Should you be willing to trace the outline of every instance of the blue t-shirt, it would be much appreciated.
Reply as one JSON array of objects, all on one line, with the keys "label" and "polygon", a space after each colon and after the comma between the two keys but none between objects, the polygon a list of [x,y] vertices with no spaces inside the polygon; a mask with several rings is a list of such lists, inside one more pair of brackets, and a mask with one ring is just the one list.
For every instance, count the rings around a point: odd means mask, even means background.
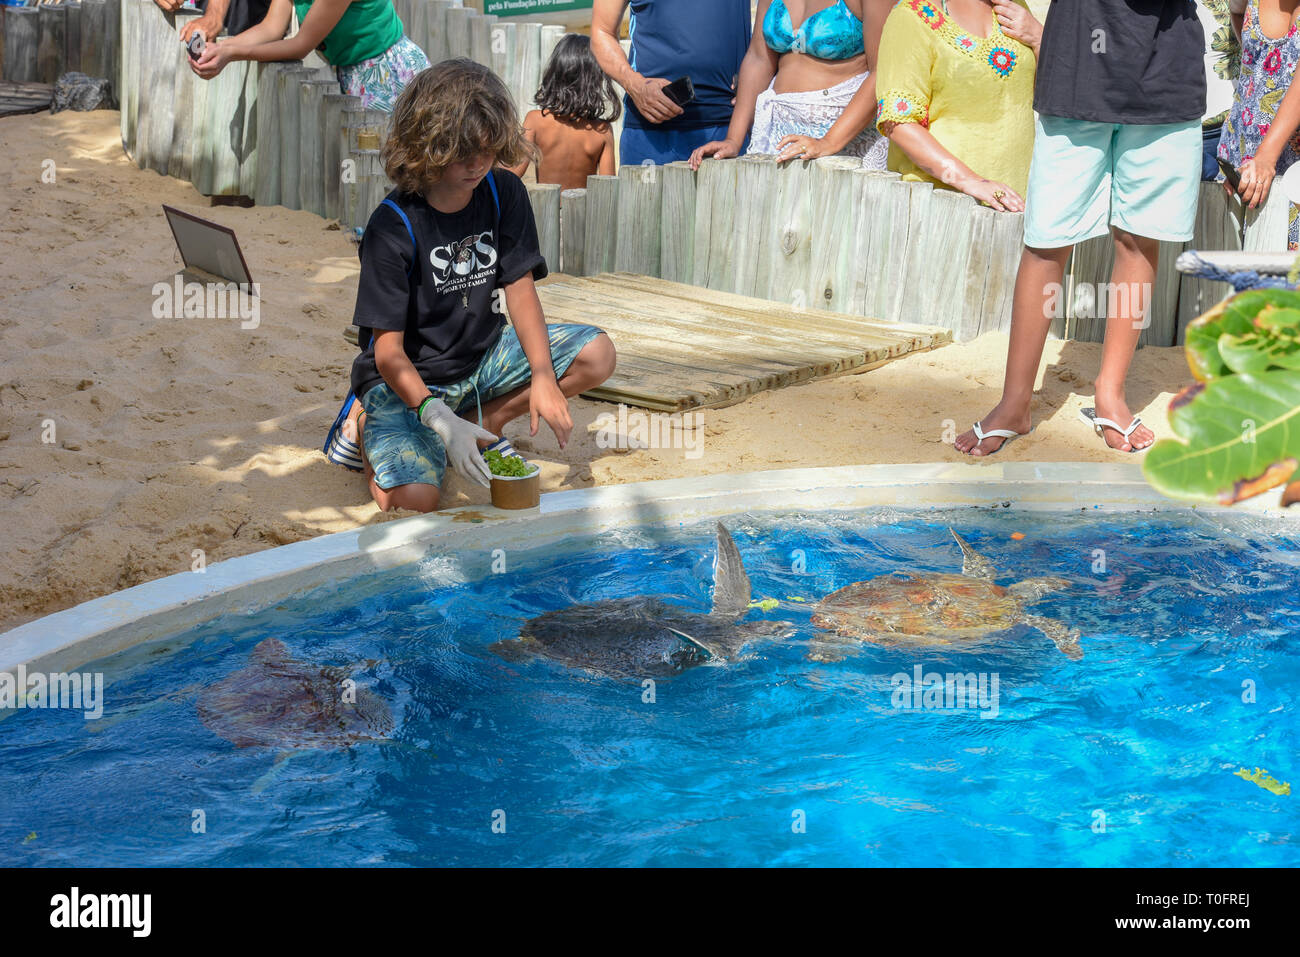
[{"label": "blue t-shirt", "polygon": [[629,0],[632,12],[629,30],[631,48],[629,59],[633,68],[647,78],[660,77],[671,81],[690,75],[697,96],[676,119],[662,124],[649,123],[640,115],[629,97],[625,97],[627,127],[682,130],[724,125],[731,119],[733,91],[731,87],[751,38],[750,0]]}]

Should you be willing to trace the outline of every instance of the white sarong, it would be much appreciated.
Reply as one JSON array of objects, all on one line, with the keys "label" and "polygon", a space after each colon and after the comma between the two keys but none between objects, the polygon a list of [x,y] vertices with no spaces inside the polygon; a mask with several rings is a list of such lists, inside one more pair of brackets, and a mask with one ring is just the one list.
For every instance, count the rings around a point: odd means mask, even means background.
[{"label": "white sarong", "polygon": [[[801,135],[821,139],[838,119],[869,74],[864,72],[827,89],[802,92],[776,93],[772,84],[758,96],[748,152],[752,154],[775,154],[779,152],[778,143],[786,135]],[[889,140],[879,135],[873,124],[853,139],[838,155],[862,157],[863,168],[885,170]]]}]

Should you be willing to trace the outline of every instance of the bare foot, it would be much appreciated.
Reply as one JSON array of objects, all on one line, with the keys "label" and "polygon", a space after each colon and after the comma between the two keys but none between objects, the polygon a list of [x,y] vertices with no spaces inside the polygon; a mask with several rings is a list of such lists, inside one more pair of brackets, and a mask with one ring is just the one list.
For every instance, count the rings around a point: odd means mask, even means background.
[{"label": "bare foot", "polygon": [[[1155,437],[1153,432],[1144,425],[1140,425],[1125,439],[1122,432],[1108,427],[1103,427],[1102,432],[1104,439],[1111,448],[1119,451],[1128,452],[1144,450],[1152,444]],[[1106,399],[1099,395],[1095,400],[1097,417],[1109,419],[1125,428],[1132,422],[1133,416],[1123,398]]]},{"label": "bare foot", "polygon": [[[1027,407],[1021,410],[1002,409],[1004,404],[1000,403],[980,421],[980,427],[986,433],[996,429],[1007,429],[1023,434],[1030,430],[1032,423]],[[974,430],[970,429],[958,436],[953,446],[959,451],[974,456],[993,455],[1007,439],[999,436],[987,436],[982,442],[978,442]]]}]

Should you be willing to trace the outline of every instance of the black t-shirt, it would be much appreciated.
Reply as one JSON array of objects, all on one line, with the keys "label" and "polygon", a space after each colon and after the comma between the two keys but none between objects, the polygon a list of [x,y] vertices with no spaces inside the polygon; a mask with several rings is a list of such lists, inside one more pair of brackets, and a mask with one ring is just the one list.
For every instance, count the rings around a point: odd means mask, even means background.
[{"label": "black t-shirt", "polygon": [[534,218],[524,185],[513,173],[499,169],[493,172],[500,196],[499,218],[487,178],[477,186],[467,207],[455,213],[442,213],[431,207],[421,194],[393,191],[388,196],[408,215],[416,240],[416,250],[398,212],[381,203],[370,216],[359,250],[361,268],[353,325],[357,326],[363,350],[353,363],[351,385],[358,398],[381,381],[370,342],[373,331],[402,330],[406,353],[427,384],[447,384],[465,380],[500,336],[506,322],[501,298],[494,291],[530,273],[538,280],[549,272],[538,246]]},{"label": "black t-shirt", "polygon": [[1053,0],[1045,21],[1036,78],[1034,109],[1042,114],[1106,123],[1148,125],[1200,120],[1205,113],[1206,83],[1204,68],[1205,39],[1193,0]]},{"label": "black t-shirt", "polygon": [[[261,22],[266,16],[269,10],[270,0],[231,0],[225,18],[224,25],[227,35],[234,36]],[[194,5],[202,11],[206,11],[207,0],[202,0]]]}]

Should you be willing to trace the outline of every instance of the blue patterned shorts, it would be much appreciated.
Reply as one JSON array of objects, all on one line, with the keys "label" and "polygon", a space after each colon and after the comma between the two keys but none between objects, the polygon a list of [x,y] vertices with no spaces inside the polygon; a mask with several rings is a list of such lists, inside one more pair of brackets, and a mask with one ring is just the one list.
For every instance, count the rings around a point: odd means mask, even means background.
[{"label": "blue patterned shorts", "polygon": [[360,97],[363,108],[380,110],[391,113],[397,98],[411,79],[430,65],[425,53],[408,37],[404,36],[380,56],[336,69],[342,93]]},{"label": "blue patterned shorts", "polygon": [[[361,401],[367,417],[363,429],[364,455],[375,471],[375,483],[386,491],[405,484],[424,484],[441,487],[446,466],[445,450],[439,436],[425,425],[384,381],[368,390]],[[531,383],[531,367],[512,326],[507,326],[494,346],[484,356],[476,370],[466,379],[457,383],[429,386],[431,392],[458,414]],[[558,378],[564,374],[583,347],[603,331],[594,326],[575,324],[547,325],[553,367]]]}]

